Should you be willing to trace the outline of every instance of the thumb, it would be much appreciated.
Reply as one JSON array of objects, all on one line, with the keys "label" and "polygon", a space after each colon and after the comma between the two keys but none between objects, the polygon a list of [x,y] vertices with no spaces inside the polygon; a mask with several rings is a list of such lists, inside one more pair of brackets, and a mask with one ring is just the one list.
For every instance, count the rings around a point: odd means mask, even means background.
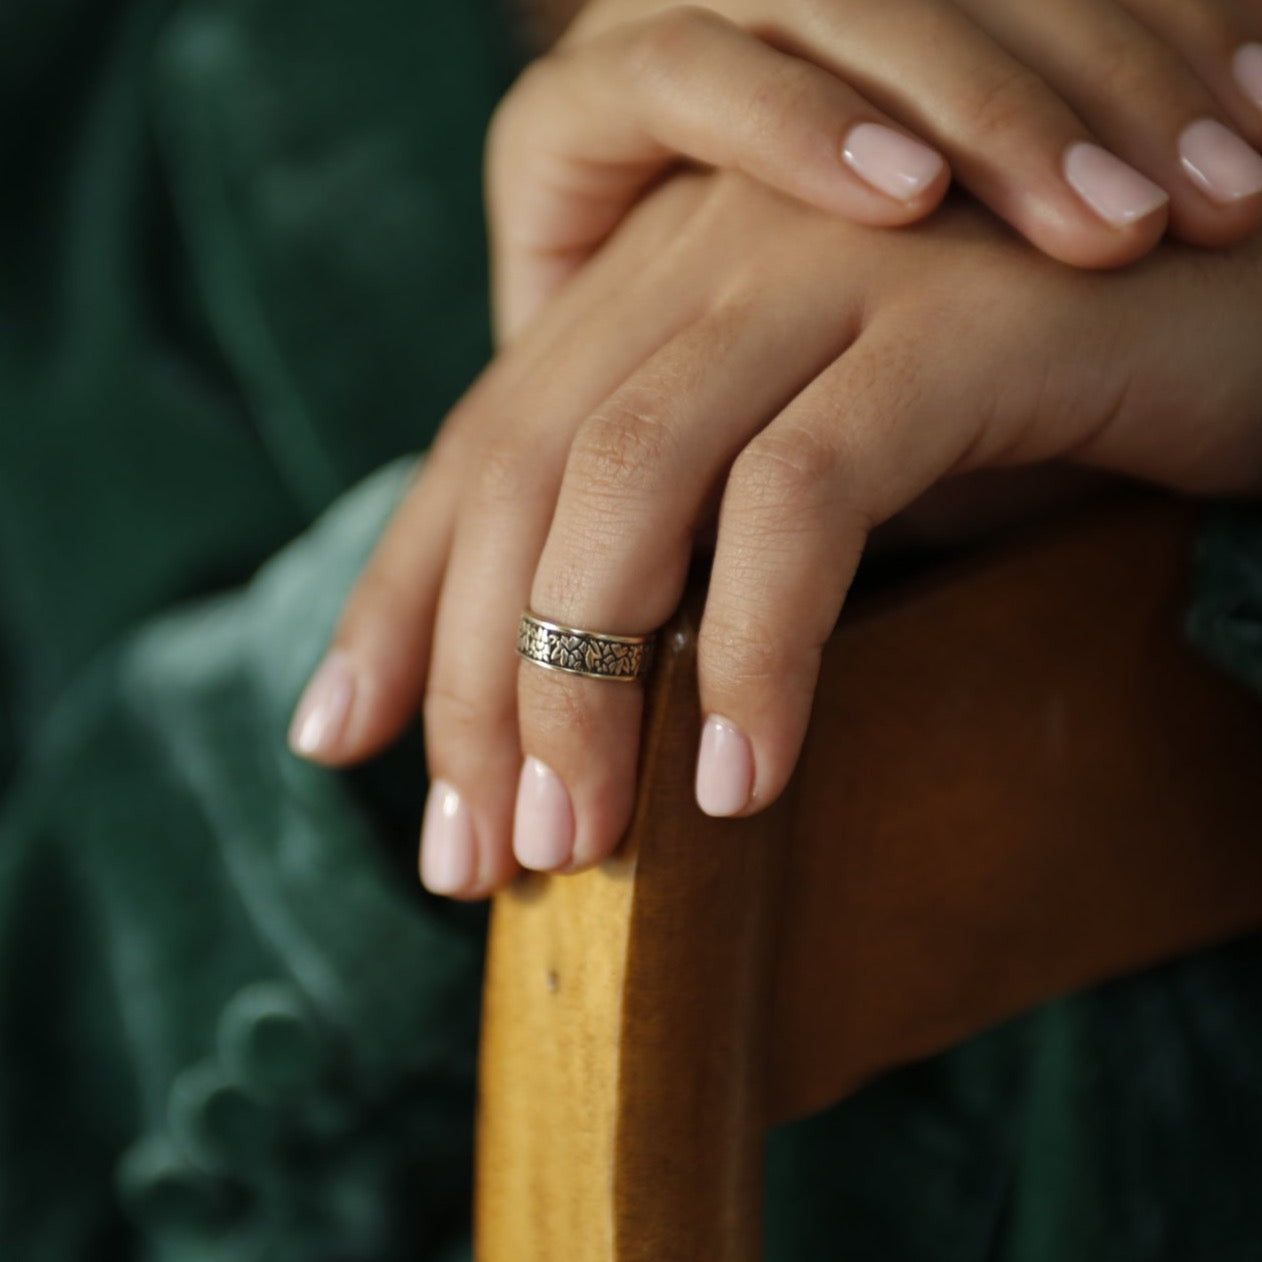
[{"label": "thumb", "polygon": [[497,333],[506,342],[607,238],[641,194],[674,163],[684,159],[743,172],[799,200],[861,223],[887,227],[923,218],[940,202],[951,176],[942,156],[912,137],[829,71],[772,47],[712,11],[680,7],[561,46],[526,69],[492,120],[487,149],[487,192]]}]

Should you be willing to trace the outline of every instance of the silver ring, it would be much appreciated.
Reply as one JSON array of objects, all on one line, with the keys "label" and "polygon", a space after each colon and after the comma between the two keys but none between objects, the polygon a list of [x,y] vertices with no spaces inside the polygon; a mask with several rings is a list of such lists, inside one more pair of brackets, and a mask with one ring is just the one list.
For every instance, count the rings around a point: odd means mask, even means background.
[{"label": "silver ring", "polygon": [[524,611],[520,619],[517,650],[520,656],[544,668],[587,677],[620,682],[635,682],[646,674],[650,664],[654,637],[650,635],[626,636],[597,633],[559,625],[539,618],[529,611]]}]

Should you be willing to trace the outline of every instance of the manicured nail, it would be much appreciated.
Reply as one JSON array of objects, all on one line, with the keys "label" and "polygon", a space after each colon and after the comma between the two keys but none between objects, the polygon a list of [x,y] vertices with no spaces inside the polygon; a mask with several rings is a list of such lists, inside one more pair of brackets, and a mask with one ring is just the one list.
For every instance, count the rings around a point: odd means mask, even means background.
[{"label": "manicured nail", "polygon": [[709,716],[703,728],[696,770],[695,791],[697,801],[702,811],[711,816],[725,817],[737,814],[748,805],[753,790],[754,764],[752,747],[747,737],[735,724],[720,716]]},{"label": "manicured nail", "polygon": [[846,164],[865,182],[894,199],[905,202],[913,200],[940,175],[946,165],[942,156],[924,144],[890,128],[871,122],[862,122],[853,127],[845,138],[842,153]]},{"label": "manicured nail", "polygon": [[291,720],[288,737],[289,744],[294,753],[307,757],[318,757],[333,752],[342,736],[355,694],[355,677],[346,655],[336,648],[329,652],[308,683]]},{"label": "manicured nail", "polygon": [[450,894],[468,889],[474,877],[475,861],[475,848],[472,824],[468,807],[456,789],[445,781],[436,780],[431,787],[423,818],[420,864],[421,879],[429,890],[438,894]]},{"label": "manicured nail", "polygon": [[1262,191],[1262,157],[1241,138],[1214,119],[1201,119],[1189,125],[1180,135],[1178,147],[1183,168],[1209,198],[1217,203],[1231,203]]},{"label": "manicured nail", "polygon": [[1066,180],[1090,209],[1106,222],[1115,227],[1123,227],[1152,213],[1168,202],[1168,196],[1159,186],[1103,148],[1087,142],[1079,142],[1070,146],[1064,155],[1063,169]]},{"label": "manicured nail", "polygon": [[1242,90],[1258,107],[1262,109],[1262,43],[1252,42],[1241,46],[1234,54],[1232,64],[1235,77]]},{"label": "manicured nail", "polygon": [[575,829],[572,806],[565,786],[554,771],[534,757],[526,757],[521,771],[515,810],[513,846],[514,854],[524,868],[542,871],[553,870],[568,865],[572,855]]}]

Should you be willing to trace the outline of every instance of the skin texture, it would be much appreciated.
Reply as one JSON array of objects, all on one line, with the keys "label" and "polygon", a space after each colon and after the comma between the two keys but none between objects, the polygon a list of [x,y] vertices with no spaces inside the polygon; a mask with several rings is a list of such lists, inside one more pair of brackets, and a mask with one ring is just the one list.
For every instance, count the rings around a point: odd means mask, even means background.
[{"label": "skin texture", "polygon": [[624,633],[652,631],[674,611],[696,541],[715,538],[713,573],[700,639],[700,687],[705,713],[722,717],[745,743],[749,782],[735,813],[758,811],[781,791],[793,767],[809,712],[820,646],[831,630],[870,531],[955,474],[1063,459],[1198,493],[1255,494],[1262,482],[1262,248],[1254,241],[1211,254],[1170,244],[1121,274],[1077,272],[1036,253],[975,204],[951,204],[926,224],[897,233],[856,225],[786,198],[739,174],[678,175],[645,198],[612,240],[487,370],[455,411],[347,605],[333,651],[350,698],[307,755],[338,766],[382,748],[423,702],[431,775],[442,782],[442,810],[430,811],[430,886],[464,897],[485,896],[514,876],[514,807],[525,755],[527,793],[538,807],[541,764],[559,786],[518,846],[531,861],[569,870],[600,860],[619,840],[633,797],[641,692],[520,665],[513,652],[518,615],[525,606],[558,623]]},{"label": "skin texture", "polygon": [[[716,0],[691,7],[654,0],[592,0],[553,49],[528,69],[497,111],[488,146],[488,190],[500,338],[511,337],[601,243],[644,190],[681,158],[745,172],[826,211],[864,223],[894,227],[921,219],[940,203],[951,176],[1041,250],[1071,265],[1100,269],[1132,262],[1154,247],[1167,229],[1182,241],[1209,246],[1241,241],[1262,224],[1262,102],[1234,70],[1239,49],[1262,46],[1262,7],[1215,0],[888,0]],[[925,175],[922,153],[913,164],[926,181],[904,196],[874,186],[848,162],[856,125],[876,123],[902,137],[918,137],[944,160],[935,176]],[[1089,198],[1079,186],[1088,168],[1105,181],[1106,218],[1097,185]],[[1227,181],[1215,163],[1232,151]],[[1196,172],[1217,175],[1210,188]]]}]

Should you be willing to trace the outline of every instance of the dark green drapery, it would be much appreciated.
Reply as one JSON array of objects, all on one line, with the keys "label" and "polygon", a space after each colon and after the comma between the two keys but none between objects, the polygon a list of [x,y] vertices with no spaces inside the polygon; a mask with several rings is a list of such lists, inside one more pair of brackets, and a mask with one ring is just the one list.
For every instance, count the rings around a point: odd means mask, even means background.
[{"label": "dark green drapery", "polygon": [[[26,1262],[162,1259],[171,1262],[365,1262],[466,1257],[472,1072],[483,915],[423,896],[412,874],[423,760],[414,738],[364,771],[337,777],[297,762],[283,748],[284,723],[347,587],[440,417],[488,355],[479,181],[481,128],[514,67],[504,19],[489,5],[418,0],[8,0],[0,9],[0,147],[6,175],[0,229],[0,1257]],[[1066,1000],[878,1084],[830,1114],[774,1136],[769,1167],[771,1258],[864,1262],[1253,1262],[1262,1247],[1262,1214],[1251,1195],[1262,1169],[1262,955],[1246,942]],[[1262,664],[1262,538],[1246,514],[1223,518],[1206,543],[1198,638],[1255,684]]]}]

